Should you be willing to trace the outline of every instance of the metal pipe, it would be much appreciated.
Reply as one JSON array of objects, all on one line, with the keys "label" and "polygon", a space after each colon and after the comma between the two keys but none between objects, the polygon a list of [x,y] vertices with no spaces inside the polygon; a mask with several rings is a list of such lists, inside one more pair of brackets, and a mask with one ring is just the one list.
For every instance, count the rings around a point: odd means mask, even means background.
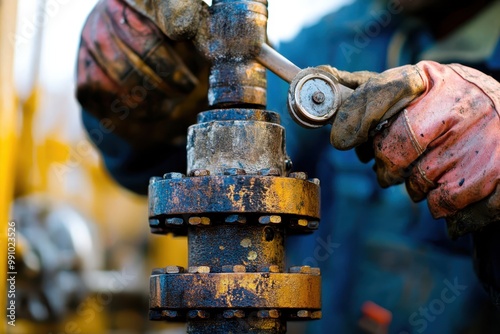
[{"label": "metal pipe", "polygon": [[302,70],[294,64],[271,47],[267,44],[262,44],[260,52],[256,59],[263,65],[277,75],[282,79],[289,83],[291,83],[294,78]]},{"label": "metal pipe", "polygon": [[285,232],[308,233],[318,228],[319,212],[319,181],[309,179],[305,173],[290,173],[290,164],[285,147],[285,129],[281,126],[279,114],[264,109],[266,104],[266,70],[255,57],[281,68],[277,71],[287,78],[293,77],[297,67],[283,62],[276,52],[264,44],[266,34],[267,12],[267,0],[214,0],[205,30],[195,36],[195,42],[212,64],[208,90],[209,104],[215,109],[199,113],[197,123],[189,128],[187,141],[188,167],[186,174],[168,173],[161,177],[152,178],[149,188],[149,213],[151,232],[161,234],[171,233],[188,236],[189,268],[171,266],[155,270],[150,279],[150,320],[188,321],[188,333],[267,333],[281,334],[286,332],[286,321],[292,319],[317,319],[321,317],[320,280],[319,268],[299,267],[285,268]]}]

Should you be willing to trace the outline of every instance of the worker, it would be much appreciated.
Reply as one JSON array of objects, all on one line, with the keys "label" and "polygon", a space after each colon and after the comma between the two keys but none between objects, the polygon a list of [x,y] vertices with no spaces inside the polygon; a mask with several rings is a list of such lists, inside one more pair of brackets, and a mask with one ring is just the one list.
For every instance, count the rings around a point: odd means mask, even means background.
[{"label": "worker", "polygon": [[[296,168],[322,180],[322,223],[318,233],[290,238],[290,264],[320,266],[323,278],[323,319],[307,326],[310,333],[357,333],[367,301],[391,312],[388,333],[461,333],[472,326],[482,333],[495,330],[491,321],[482,327],[475,322],[491,311],[480,283],[491,296],[492,304],[500,304],[500,118],[498,113],[500,109],[500,0],[469,1],[465,0],[357,0],[303,30],[293,41],[281,44],[279,51],[301,68],[329,64],[322,68],[331,71],[341,83],[355,89],[351,97],[344,101],[330,129],[306,130],[295,125],[286,114],[287,84],[270,74],[268,86],[269,109],[280,112],[287,131],[287,148]],[[187,126],[195,122],[195,114],[207,109],[208,65],[191,41],[172,41],[162,12],[135,0],[101,0],[91,13],[82,34],[78,63],[77,97],[82,106],[83,122],[92,140],[102,152],[104,164],[118,183],[139,194],[146,194],[149,177],[173,171],[185,172],[185,138]],[[375,160],[375,174],[370,165],[358,160],[366,162]],[[472,246],[476,272],[472,269]]]}]

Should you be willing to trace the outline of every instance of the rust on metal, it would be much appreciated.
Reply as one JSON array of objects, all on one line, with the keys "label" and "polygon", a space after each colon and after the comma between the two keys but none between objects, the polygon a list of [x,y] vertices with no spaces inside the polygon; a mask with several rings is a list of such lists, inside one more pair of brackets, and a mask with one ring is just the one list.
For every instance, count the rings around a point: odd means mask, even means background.
[{"label": "rust on metal", "polygon": [[[192,38],[193,43],[211,64],[208,94],[209,105],[214,109],[199,113],[197,123],[189,127],[187,142],[187,173],[166,173],[163,178],[151,177],[149,188],[149,222],[152,233],[188,235],[188,268],[170,266],[154,270],[150,278],[150,319],[162,321],[187,321],[187,333],[230,333],[277,334],[286,333],[286,320],[308,320],[321,318],[320,268],[300,267],[285,268],[285,238],[287,233],[308,233],[318,228],[320,215],[320,189],[318,179],[308,180],[307,173],[291,172],[292,162],[285,149],[285,129],[281,126],[279,114],[264,109],[266,105],[266,70],[255,58],[266,54],[266,49],[267,0],[213,0],[211,6],[202,5],[197,12],[191,7],[185,22],[182,16],[183,1],[173,1],[165,19],[179,26],[168,33],[175,38]],[[192,26],[183,24],[192,18],[199,14],[199,22]]]},{"label": "rust on metal", "polygon": [[319,197],[319,188],[315,183],[305,180],[283,177],[266,177],[255,175],[238,175],[236,176],[217,176],[175,179],[169,179],[156,182],[150,186],[149,191],[150,196],[158,200],[150,201],[149,214],[151,218],[167,214],[171,215],[198,214],[222,212],[237,213],[257,213],[271,216],[263,219],[275,223],[277,218],[272,216],[284,214],[295,215],[318,220],[320,216]]},{"label": "rust on metal", "polygon": [[290,310],[298,309],[310,312],[321,309],[320,290],[320,276],[309,274],[298,275],[290,273],[239,273],[195,274],[173,274],[153,275],[150,279],[150,287],[151,291],[150,308],[162,310],[215,309],[225,308],[246,309],[263,309]]}]

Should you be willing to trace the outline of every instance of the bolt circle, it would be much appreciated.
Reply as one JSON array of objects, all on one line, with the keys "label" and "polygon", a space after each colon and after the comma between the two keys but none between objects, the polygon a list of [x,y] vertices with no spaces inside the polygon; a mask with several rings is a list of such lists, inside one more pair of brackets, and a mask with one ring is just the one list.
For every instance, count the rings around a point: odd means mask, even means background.
[{"label": "bolt circle", "polygon": [[325,97],[324,93],[320,91],[317,91],[312,95],[312,99],[315,104],[321,104],[325,101]]}]

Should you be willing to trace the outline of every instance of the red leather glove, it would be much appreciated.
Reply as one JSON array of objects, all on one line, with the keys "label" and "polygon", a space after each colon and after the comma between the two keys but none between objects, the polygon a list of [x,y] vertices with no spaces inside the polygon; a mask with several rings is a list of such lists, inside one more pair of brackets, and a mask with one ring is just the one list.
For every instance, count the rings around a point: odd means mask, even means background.
[{"label": "red leather glove", "polygon": [[148,147],[160,143],[174,143],[179,138],[185,137],[187,127],[195,122],[197,113],[207,108],[208,64],[190,41],[180,42],[169,39],[155,23],[122,0],[102,0],[96,6],[90,15],[83,29],[78,59],[77,84],[77,98],[84,109],[102,121],[103,124],[137,148]]},{"label": "red leather glove", "polygon": [[[373,139],[373,152],[375,159],[375,169],[380,184],[384,187],[405,182],[412,200],[419,201],[427,197],[431,212],[435,218],[446,217],[450,234],[454,237],[476,230],[492,222],[500,220],[500,84],[492,78],[478,71],[458,64],[444,65],[428,61],[423,61],[414,66],[405,66],[389,70],[380,74],[366,75],[351,97],[343,103],[334,120],[331,135],[332,146],[344,150],[355,147]],[[344,79],[353,82],[353,73]],[[342,72],[338,70],[337,75],[342,76]]]}]

